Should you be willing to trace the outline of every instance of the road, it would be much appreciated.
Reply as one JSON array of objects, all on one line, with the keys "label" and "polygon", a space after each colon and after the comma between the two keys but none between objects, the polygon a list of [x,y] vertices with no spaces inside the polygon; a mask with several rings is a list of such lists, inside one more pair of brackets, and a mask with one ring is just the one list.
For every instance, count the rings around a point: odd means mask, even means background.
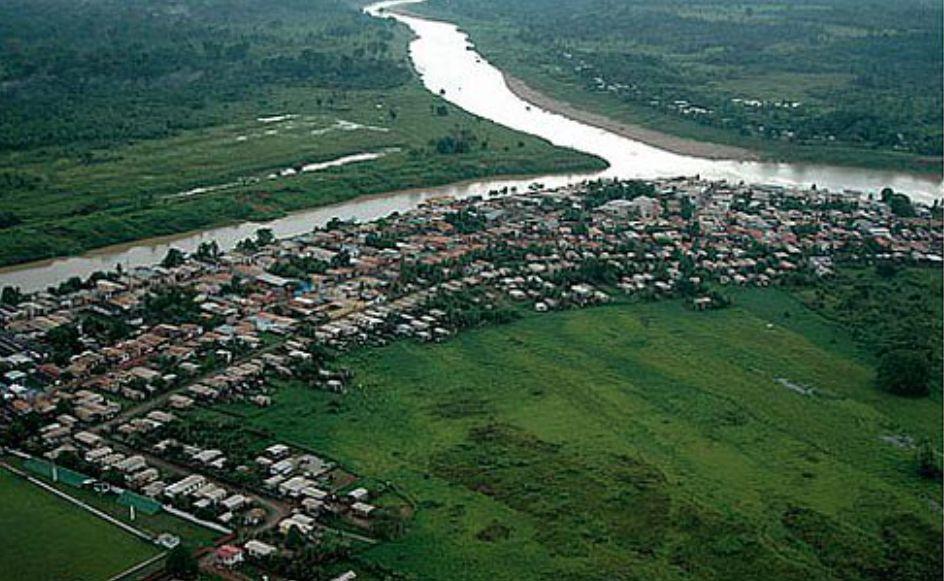
[{"label": "road", "polygon": [[101,435],[102,431],[118,425],[134,417],[142,415],[164,406],[171,395],[178,394],[205,379],[221,372],[228,367],[241,364],[275,350],[282,346],[289,339],[282,339],[272,344],[237,358],[225,366],[208,371],[175,388],[166,391],[135,405],[125,408],[113,418],[90,428],[89,431]]}]

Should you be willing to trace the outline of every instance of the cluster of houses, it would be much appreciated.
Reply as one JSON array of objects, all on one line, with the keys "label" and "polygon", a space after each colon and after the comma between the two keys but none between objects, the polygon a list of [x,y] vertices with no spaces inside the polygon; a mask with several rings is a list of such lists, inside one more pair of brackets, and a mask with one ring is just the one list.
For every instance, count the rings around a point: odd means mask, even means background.
[{"label": "cluster of houses", "polygon": [[[214,520],[234,526],[257,525],[267,515],[252,499],[266,496],[293,508],[276,526],[284,534],[294,528],[308,534],[326,512],[366,524],[375,510],[365,489],[342,493],[322,483],[333,465],[312,454],[273,444],[248,467],[232,462],[226,451],[192,442],[170,442],[161,436],[163,427],[185,420],[191,408],[238,400],[265,407],[273,403],[274,378],[302,381],[315,388],[344,392],[351,376],[319,355],[321,348],[336,350],[406,338],[424,341],[445,341],[467,324],[471,305],[479,316],[503,306],[540,312],[587,306],[611,300],[615,293],[650,298],[683,296],[695,309],[712,308],[718,299],[713,289],[729,286],[769,286],[789,277],[828,277],[841,257],[941,265],[942,228],[929,209],[918,204],[915,217],[898,218],[887,204],[857,192],[833,192],[682,179],[646,183],[594,182],[548,191],[535,190],[461,200],[434,200],[415,210],[365,224],[337,222],[299,237],[244,246],[244,250],[185,258],[178,263],[109,273],[83,283],[32,294],[0,310],[0,422],[35,417],[36,432],[23,444],[52,458],[69,451],[104,470],[120,473],[129,487],[178,506],[212,512]],[[260,475],[257,491],[222,486],[201,472],[221,474],[242,469]],[[220,556],[226,563],[279,550],[255,539]],[[182,473],[168,474],[145,458],[183,447]],[[152,297],[176,290],[172,313],[156,309]],[[111,339],[99,331],[103,320],[123,331]],[[61,330],[66,328],[74,335],[62,352]],[[120,440],[123,452],[108,443]]]}]

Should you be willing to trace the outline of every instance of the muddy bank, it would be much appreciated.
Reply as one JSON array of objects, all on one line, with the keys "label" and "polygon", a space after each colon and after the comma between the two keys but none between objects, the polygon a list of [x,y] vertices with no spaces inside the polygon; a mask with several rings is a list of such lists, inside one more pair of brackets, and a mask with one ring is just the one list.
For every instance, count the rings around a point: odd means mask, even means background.
[{"label": "muddy bank", "polygon": [[756,152],[733,146],[698,141],[666,134],[637,125],[619,122],[599,114],[592,113],[579,109],[568,103],[554,99],[530,87],[521,80],[505,73],[504,78],[510,90],[519,98],[546,110],[651,146],[678,154],[708,159],[718,160],[757,161],[762,157]]}]

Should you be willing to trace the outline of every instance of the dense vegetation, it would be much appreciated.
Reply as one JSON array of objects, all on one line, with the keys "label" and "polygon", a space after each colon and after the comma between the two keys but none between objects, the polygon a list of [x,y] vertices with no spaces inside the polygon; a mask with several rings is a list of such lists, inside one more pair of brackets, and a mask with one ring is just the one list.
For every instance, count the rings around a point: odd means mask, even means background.
[{"label": "dense vegetation", "polygon": [[[361,14],[355,5],[337,0],[280,0],[262,3],[249,0],[177,0],[173,2],[120,1],[14,0],[0,6],[0,265],[78,252],[91,248],[244,220],[273,218],[293,210],[344,200],[363,194],[434,185],[490,175],[580,171],[602,167],[602,161],[520,135],[466,114],[426,91],[411,72],[405,48],[409,39],[406,28]],[[377,160],[305,173],[304,166],[366,152],[382,155]]]},{"label": "dense vegetation", "polygon": [[[356,555],[353,567],[388,578],[513,579],[550,578],[769,578],[922,579],[935,577],[942,566],[940,518],[931,500],[939,497],[940,393],[929,399],[902,398],[875,388],[876,361],[866,337],[809,309],[789,291],[768,289],[737,292],[731,308],[694,314],[677,301],[613,305],[550,315],[525,314],[510,324],[465,331],[447,343],[433,346],[404,342],[343,357],[354,370],[354,388],[343,396],[296,386],[279,387],[272,407],[261,410],[239,403],[225,410],[285,441],[310,446],[379,481],[391,481],[418,503],[402,537]],[[925,314],[936,297],[927,291],[922,304]],[[907,274],[928,282],[920,270]]]},{"label": "dense vegetation", "polygon": [[159,3],[142,0],[100,0],[78,3],[59,0],[11,0],[0,5],[0,125],[0,150],[47,146],[113,145],[124,140],[170,136],[179,129],[217,124],[226,119],[227,104],[260,95],[267,86],[292,84],[333,89],[385,89],[404,84],[409,78],[408,68],[391,47],[395,32],[338,0],[257,2],[246,0],[195,0]]},{"label": "dense vegetation", "polygon": [[[925,0],[894,2],[861,2],[857,0],[684,0],[676,3],[657,0],[575,0],[567,3],[550,0],[433,0],[414,9],[448,16],[470,31],[480,50],[507,69],[551,94],[623,120],[651,125],[673,133],[751,146],[778,156],[831,156],[856,162],[855,151],[880,151],[884,157],[858,155],[858,162],[920,165],[920,158],[930,156],[938,161],[924,170],[939,172],[942,149],[942,4]],[[805,154],[795,146],[810,146]]]},{"label": "dense vegetation", "polygon": [[878,384],[885,389],[905,395],[925,395],[930,391],[940,396],[943,359],[941,337],[944,330],[942,275],[938,269],[904,269],[888,264],[880,264],[874,267],[845,268],[838,271],[834,277],[795,289],[795,293],[806,305],[849,330],[852,336],[878,362]]}]

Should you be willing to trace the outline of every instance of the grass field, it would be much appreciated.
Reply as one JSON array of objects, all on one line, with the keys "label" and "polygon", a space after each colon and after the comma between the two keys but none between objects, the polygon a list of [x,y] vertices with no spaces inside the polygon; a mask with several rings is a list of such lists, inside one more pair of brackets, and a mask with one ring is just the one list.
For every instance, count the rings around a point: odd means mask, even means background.
[{"label": "grass field", "polygon": [[874,389],[872,355],[856,346],[846,331],[818,316],[785,292],[773,290],[740,293],[733,309],[695,314],[675,302],[611,306],[528,318],[512,325],[465,333],[443,345],[427,346],[404,342],[351,356],[359,387],[343,398],[290,386],[281,390],[272,409],[245,412],[249,423],[335,456],[360,475],[394,482],[420,503],[406,537],[364,552],[359,566],[429,578],[476,579],[677,578],[692,575],[702,578],[931,578],[941,566],[940,484],[921,480],[915,473],[914,452],[883,441],[888,436],[932,437],[940,447],[940,393],[923,400],[898,399]]},{"label": "grass field", "polygon": [[[17,225],[0,229],[0,265],[52,256],[73,254],[101,246],[198,229],[235,221],[276,217],[290,211],[337,202],[362,195],[450,183],[477,177],[587,171],[606,167],[602,160],[553,146],[543,140],[521,135],[470,115],[425,92],[417,81],[390,91],[354,91],[338,93],[308,89],[285,89],[263,101],[234,106],[228,113],[230,124],[181,132],[173,137],[149,140],[91,152],[91,160],[35,150],[0,154],[0,167],[16,168],[20,175],[31,176],[31,186],[2,192],[0,210],[16,217]],[[384,152],[380,159],[277,179],[265,179],[281,170],[358,154]],[[463,129],[477,139],[470,151],[459,154],[439,154],[431,143]],[[280,121],[257,121],[261,117],[280,114],[298,116]],[[182,196],[195,188],[210,188],[230,184],[227,188]]]},{"label": "grass field", "polygon": [[156,548],[13,475],[0,468],[0,543],[3,547],[3,565],[0,569],[0,579],[14,581],[27,580],[77,580],[106,579],[158,553]]}]

